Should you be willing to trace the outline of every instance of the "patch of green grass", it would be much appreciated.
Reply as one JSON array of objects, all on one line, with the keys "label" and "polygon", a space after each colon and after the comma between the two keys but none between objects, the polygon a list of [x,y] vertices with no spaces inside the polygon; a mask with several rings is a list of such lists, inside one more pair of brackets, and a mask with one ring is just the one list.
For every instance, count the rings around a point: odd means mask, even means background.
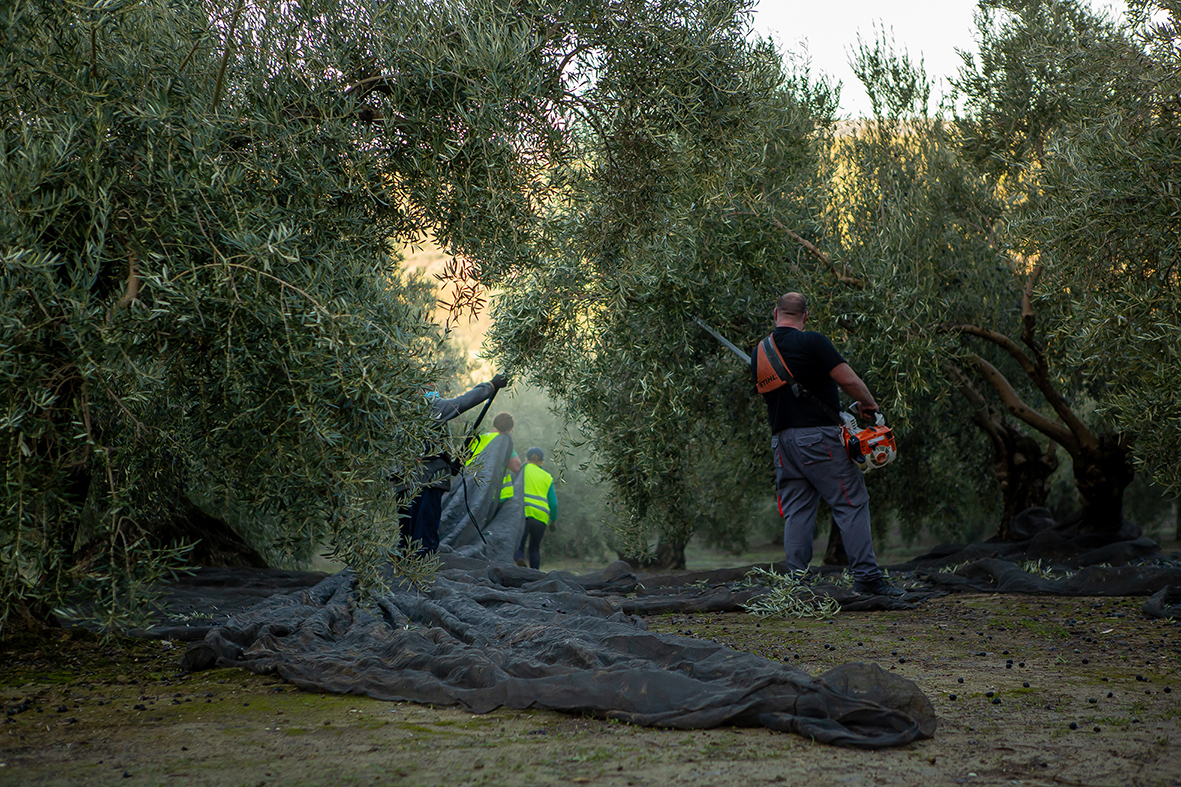
[{"label": "patch of green grass", "polygon": [[32,668],[26,669],[14,668],[7,671],[0,683],[0,686],[9,687],[18,687],[28,684],[42,684],[57,685],[71,683],[79,679],[79,673],[72,671],[40,671]]},{"label": "patch of green grass", "polygon": [[1027,629],[1032,633],[1045,639],[1069,639],[1071,635],[1068,629],[1058,625],[1046,622],[1034,620],[1020,619],[1015,623]]},{"label": "patch of green grass", "polygon": [[1129,717],[1125,716],[1094,716],[1088,718],[1087,723],[1090,724],[1102,725],[1121,729],[1133,726]]},{"label": "patch of green grass", "polygon": [[708,759],[715,759],[722,758],[728,755],[728,747],[723,743],[716,741],[709,741],[698,749],[699,753],[704,757]]},{"label": "patch of green grass", "polygon": [[407,722],[396,721],[392,723],[399,729],[408,732],[413,732],[417,734],[428,735],[437,735],[441,732],[432,726],[428,726]]},{"label": "patch of green grass", "polygon": [[606,749],[580,749],[568,759],[571,762],[585,763],[589,762],[604,761],[610,759],[614,756],[613,752]]}]

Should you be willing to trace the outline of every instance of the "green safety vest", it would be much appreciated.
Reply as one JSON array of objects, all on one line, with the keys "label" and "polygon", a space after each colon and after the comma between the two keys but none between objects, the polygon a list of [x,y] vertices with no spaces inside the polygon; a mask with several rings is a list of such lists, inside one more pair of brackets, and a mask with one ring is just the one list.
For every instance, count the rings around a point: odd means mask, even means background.
[{"label": "green safety vest", "polygon": [[553,484],[553,477],[541,467],[532,463],[527,463],[522,467],[523,477],[524,505],[525,515],[548,525],[550,520],[550,512],[548,498],[548,493]]},{"label": "green safety vest", "polygon": [[[470,466],[475,459],[492,441],[500,433],[493,432],[480,435],[473,448],[471,457],[466,464]],[[506,470],[500,495],[501,500],[513,499],[513,482],[510,471]]]}]

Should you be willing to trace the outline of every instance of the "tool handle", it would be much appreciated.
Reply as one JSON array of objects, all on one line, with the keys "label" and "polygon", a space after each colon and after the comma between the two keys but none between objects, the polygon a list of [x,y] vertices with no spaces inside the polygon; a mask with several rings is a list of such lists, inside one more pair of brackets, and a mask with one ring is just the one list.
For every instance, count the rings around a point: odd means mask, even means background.
[{"label": "tool handle", "polygon": [[[874,415],[874,426],[884,426],[886,422],[883,414],[880,408],[871,411]],[[860,416],[860,401],[854,401],[847,409],[855,418]]]}]

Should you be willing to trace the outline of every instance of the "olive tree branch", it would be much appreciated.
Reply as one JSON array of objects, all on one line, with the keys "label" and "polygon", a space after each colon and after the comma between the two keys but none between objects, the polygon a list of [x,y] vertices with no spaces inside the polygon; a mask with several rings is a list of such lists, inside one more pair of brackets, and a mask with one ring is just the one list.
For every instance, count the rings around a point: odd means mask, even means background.
[{"label": "olive tree branch", "polygon": [[218,73],[210,108],[213,112],[219,103],[223,88],[225,75],[233,48],[237,22],[244,4],[244,0],[238,0],[226,37],[226,43]]},{"label": "olive tree branch", "polygon": [[778,219],[771,217],[772,224],[796,241],[826,266],[840,284],[862,289],[866,287],[864,280],[850,276],[837,268],[829,256],[803,237],[781,223]]},{"label": "olive tree branch", "polygon": [[1084,442],[1072,430],[1061,424],[1051,421],[1026,404],[1020,397],[1004,375],[986,360],[974,354],[967,359],[973,364],[984,379],[995,389],[1008,410],[1017,418],[1043,434],[1064,446],[1071,455],[1077,455]]},{"label": "olive tree branch", "polygon": [[315,308],[324,315],[334,320],[341,316],[332,313],[318,302],[312,295],[279,277],[245,264],[224,261],[219,263],[211,263],[194,267],[178,273],[175,278],[178,279],[190,273],[194,273],[202,269],[211,268],[235,268],[242,269],[272,280],[281,286],[285,287],[302,296]]},{"label": "olive tree branch", "polygon": [[991,413],[987,402],[983,396],[972,384],[968,377],[960,367],[951,361],[946,361],[943,365],[944,374],[951,379],[960,393],[968,402],[973,409],[973,419],[981,429],[986,432],[994,444],[994,448],[1002,446],[1003,442],[996,422]]},{"label": "olive tree branch", "polygon": [[1022,340],[1036,355],[1039,367],[1045,366],[1044,355],[1040,346],[1035,340],[1036,315],[1032,306],[1032,292],[1042,272],[1042,267],[1039,263],[1031,270],[1022,292],[1022,315],[1023,325]]},{"label": "olive tree branch", "polygon": [[[1006,351],[1017,363],[1042,394],[1063,423],[1065,428],[1072,436],[1072,444],[1077,448],[1098,449],[1098,441],[1092,432],[1076,415],[1052,381],[1043,355],[1039,354],[1036,361],[1028,356],[1016,342],[1007,335],[979,326],[967,324],[945,325],[942,331],[971,335],[984,339]],[[1053,437],[1053,433],[1034,426],[1047,435]],[[990,366],[996,374],[1002,377],[1001,373]],[[1070,450],[1068,443],[1059,441]]]}]

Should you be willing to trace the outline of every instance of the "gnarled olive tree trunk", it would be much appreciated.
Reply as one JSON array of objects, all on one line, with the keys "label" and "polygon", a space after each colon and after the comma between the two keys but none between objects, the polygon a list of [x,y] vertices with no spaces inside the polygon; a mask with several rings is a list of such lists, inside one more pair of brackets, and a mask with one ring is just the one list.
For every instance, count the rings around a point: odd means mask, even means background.
[{"label": "gnarled olive tree trunk", "polygon": [[1002,512],[997,534],[1003,540],[1010,540],[1010,527],[1014,516],[1028,508],[1044,506],[1049,492],[1049,479],[1058,467],[1057,444],[1052,439],[1044,451],[1038,441],[1010,421],[1001,411],[989,404],[958,366],[949,362],[944,367],[944,371],[956,384],[961,394],[973,409],[973,422],[987,434],[993,446],[994,477],[1002,496]]},{"label": "gnarled olive tree trunk", "polygon": [[1035,337],[1036,315],[1032,305],[1032,291],[1043,269],[1038,265],[1031,270],[1023,292],[1021,341],[1029,351],[1028,353],[1009,336],[980,326],[968,325],[949,326],[949,330],[983,339],[1002,349],[1011,356],[1053,409],[1058,419],[1053,421],[1024,402],[1004,375],[993,365],[979,356],[971,356],[969,360],[979,375],[995,389],[1011,415],[1040,432],[1064,448],[1072,456],[1074,477],[1080,498],[1082,531],[1115,533],[1121,528],[1123,493],[1134,477],[1130,453],[1134,437],[1126,431],[1099,435],[1086,425],[1066,400],[1053,380],[1043,347]]}]

